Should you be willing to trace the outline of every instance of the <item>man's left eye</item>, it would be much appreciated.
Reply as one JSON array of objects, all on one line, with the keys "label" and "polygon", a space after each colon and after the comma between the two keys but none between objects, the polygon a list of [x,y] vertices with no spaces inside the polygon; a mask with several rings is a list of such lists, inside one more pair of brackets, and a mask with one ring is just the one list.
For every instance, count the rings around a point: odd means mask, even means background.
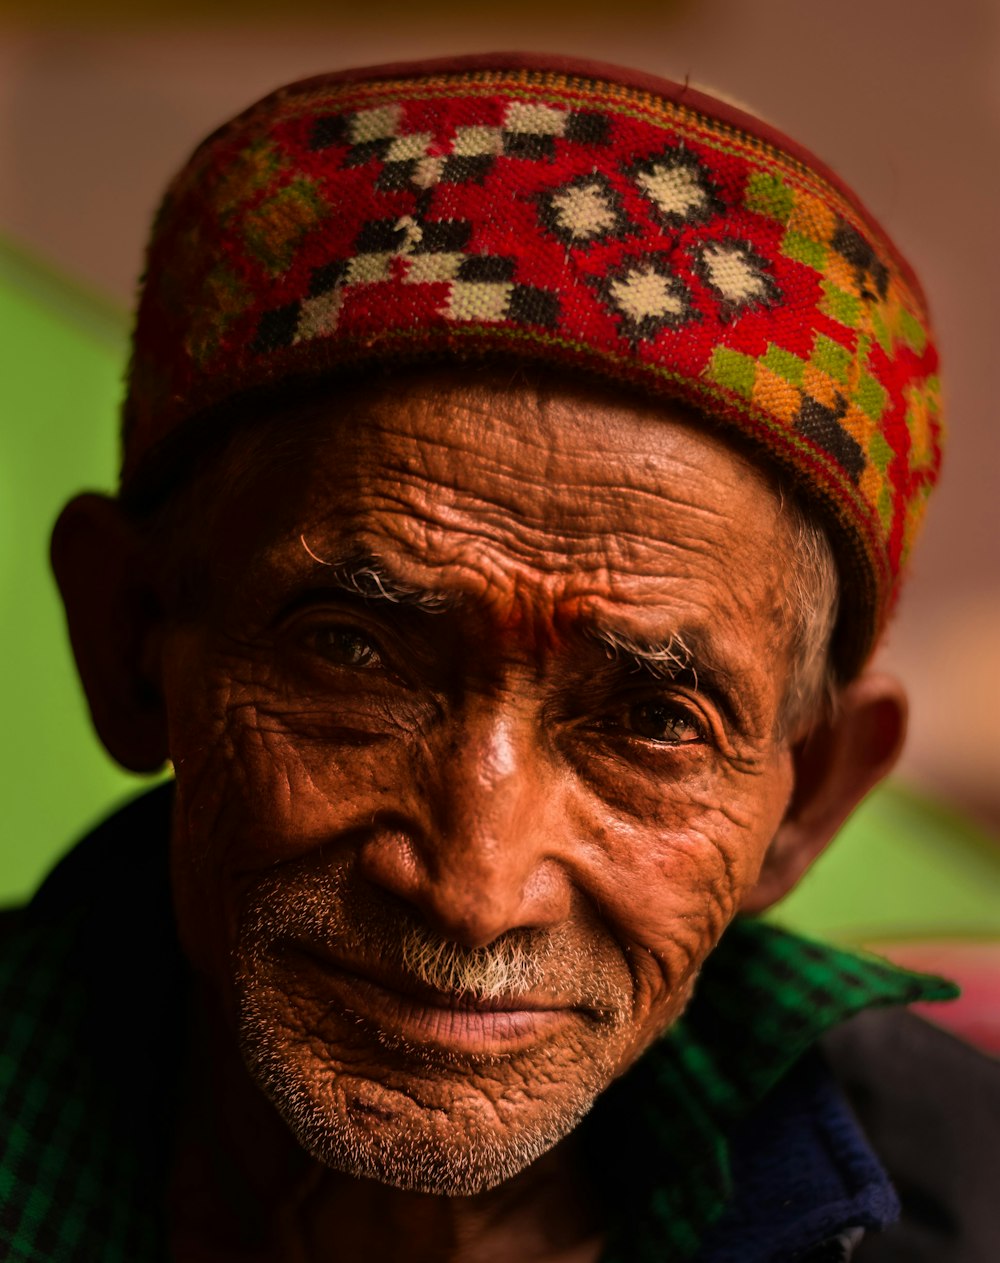
[{"label": "man's left eye", "polygon": [[701,727],[683,708],[672,702],[659,700],[647,700],[632,704],[625,713],[624,724],[626,730],[645,739],[669,745],[691,744],[702,741],[704,735]]},{"label": "man's left eye", "polygon": [[340,666],[359,668],[374,668],[383,664],[377,648],[372,640],[359,629],[352,627],[327,626],[314,629],[308,638],[312,648],[328,661]]}]

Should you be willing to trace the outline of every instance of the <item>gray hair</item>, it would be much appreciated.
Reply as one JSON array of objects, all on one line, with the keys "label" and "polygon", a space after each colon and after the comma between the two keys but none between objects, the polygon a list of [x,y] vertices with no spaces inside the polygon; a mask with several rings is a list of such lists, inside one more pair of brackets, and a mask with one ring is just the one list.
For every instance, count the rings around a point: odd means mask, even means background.
[{"label": "gray hair", "polygon": [[832,641],[839,608],[840,588],[838,572],[829,536],[814,514],[802,507],[796,497],[782,494],[782,506],[791,538],[787,591],[788,613],[791,623],[791,668],[781,715],[781,729],[785,735],[832,714],[840,682],[833,662]]}]

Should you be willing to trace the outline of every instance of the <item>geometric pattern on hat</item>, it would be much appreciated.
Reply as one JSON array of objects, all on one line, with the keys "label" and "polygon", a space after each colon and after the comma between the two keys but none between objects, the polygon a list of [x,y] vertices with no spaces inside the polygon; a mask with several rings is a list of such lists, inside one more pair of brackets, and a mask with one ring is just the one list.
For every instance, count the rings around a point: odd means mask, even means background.
[{"label": "geometric pattern on hat", "polygon": [[653,343],[662,330],[690,326],[700,318],[686,282],[661,258],[643,253],[606,271],[597,281],[597,288],[607,308],[615,315],[619,331],[635,346],[642,342]]},{"label": "geometric pattern on hat", "polygon": [[636,186],[655,209],[658,218],[668,227],[678,227],[706,222],[724,210],[724,203],[719,197],[708,169],[683,143],[624,167]]},{"label": "geometric pattern on hat", "polygon": [[519,55],[485,56],[327,75],[284,88],[257,103],[205,141],[169,187],[154,228],[137,319],[125,414],[125,481],[165,436],[245,393],[370,363],[506,356],[593,372],[650,396],[684,400],[750,439],[780,465],[826,518],[845,581],[838,645],[844,669],[854,670],[869,653],[884,622],[941,458],[937,360],[923,294],[907,263],[855,197],[819,160],[751,116],[682,86],[606,66]]}]

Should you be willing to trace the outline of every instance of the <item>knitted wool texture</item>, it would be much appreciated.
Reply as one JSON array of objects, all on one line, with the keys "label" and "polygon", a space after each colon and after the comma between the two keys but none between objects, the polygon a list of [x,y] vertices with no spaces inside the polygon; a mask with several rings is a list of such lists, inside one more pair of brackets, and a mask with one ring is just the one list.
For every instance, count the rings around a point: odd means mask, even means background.
[{"label": "knitted wool texture", "polygon": [[522,55],[494,55],[331,74],[285,87],[252,106],[203,142],[169,188],[155,223],[137,320],[125,413],[124,481],[127,486],[162,439],[210,419],[251,393],[366,365],[510,358],[594,373],[644,395],[681,400],[765,451],[827,523],[844,581],[837,649],[841,670],[854,672],[870,653],[894,600],[898,579],[941,462],[937,364],[924,297],[910,267],[852,193],[816,159],[760,121],[687,87],[601,65]]}]

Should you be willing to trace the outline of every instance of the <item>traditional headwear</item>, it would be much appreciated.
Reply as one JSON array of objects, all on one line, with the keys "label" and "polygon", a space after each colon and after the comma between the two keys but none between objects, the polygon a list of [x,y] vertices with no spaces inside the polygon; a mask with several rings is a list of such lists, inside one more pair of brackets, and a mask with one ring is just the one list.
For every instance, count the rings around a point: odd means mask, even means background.
[{"label": "traditional headwear", "polygon": [[837,652],[849,672],[864,662],[882,628],[940,459],[937,363],[923,293],[910,268],[858,199],[818,160],[766,124],[699,91],[613,66],[503,53],[324,75],[279,89],[205,140],[169,188],[155,223],[137,321],[125,414],[125,484],[156,445],[182,427],[210,424],[216,406],[257,391],[379,362],[436,362],[503,357],[585,370],[644,394],[684,400],[763,449],[826,519],[841,569],[845,599]]}]

